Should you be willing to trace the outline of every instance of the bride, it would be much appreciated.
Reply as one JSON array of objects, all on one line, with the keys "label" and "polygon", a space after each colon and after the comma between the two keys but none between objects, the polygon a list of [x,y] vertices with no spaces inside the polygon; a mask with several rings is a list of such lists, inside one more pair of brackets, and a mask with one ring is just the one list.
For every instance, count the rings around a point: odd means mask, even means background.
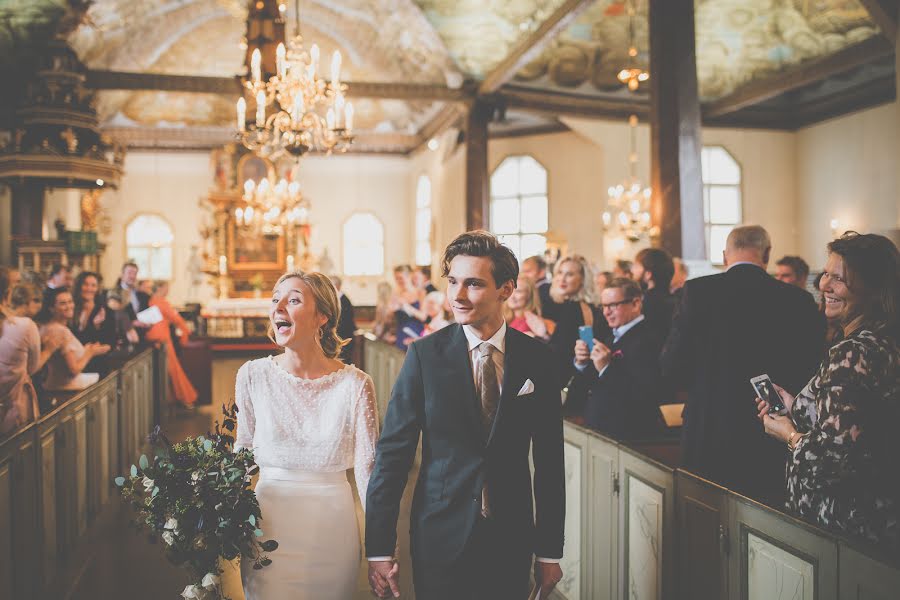
[{"label": "bride", "polygon": [[378,429],[373,382],[367,374],[336,359],[344,343],[335,333],[340,311],[338,297],[330,280],[320,273],[288,272],[279,279],[273,291],[270,318],[275,343],[284,349],[283,354],[249,361],[238,370],[235,400],[239,409],[236,447],[252,447],[261,474],[255,490],[262,512],[261,530],[279,543],[269,567],[254,571],[250,562],[242,564],[242,582],[247,600],[350,598],[355,595],[360,561],[360,545],[354,501],[346,470],[353,467],[359,495],[364,507],[368,481],[373,468]]}]

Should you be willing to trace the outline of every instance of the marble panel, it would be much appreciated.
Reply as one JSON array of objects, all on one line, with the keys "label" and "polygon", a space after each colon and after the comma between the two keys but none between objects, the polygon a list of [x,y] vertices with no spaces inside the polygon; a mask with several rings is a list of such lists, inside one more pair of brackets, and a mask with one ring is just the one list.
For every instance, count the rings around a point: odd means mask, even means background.
[{"label": "marble panel", "polygon": [[564,575],[557,587],[558,592],[570,600],[575,600],[581,598],[582,540],[582,525],[581,511],[582,489],[582,447],[565,441],[564,449],[566,496],[565,547],[561,566]]},{"label": "marble panel", "polygon": [[747,570],[748,600],[814,600],[815,568],[812,563],[781,548],[749,532],[747,542]]},{"label": "marble panel", "polygon": [[664,497],[663,493],[631,475],[627,480],[628,489],[627,524],[627,542],[628,570],[626,574],[627,582],[627,597],[632,600],[655,600],[661,598],[660,584],[662,575],[661,553]]}]

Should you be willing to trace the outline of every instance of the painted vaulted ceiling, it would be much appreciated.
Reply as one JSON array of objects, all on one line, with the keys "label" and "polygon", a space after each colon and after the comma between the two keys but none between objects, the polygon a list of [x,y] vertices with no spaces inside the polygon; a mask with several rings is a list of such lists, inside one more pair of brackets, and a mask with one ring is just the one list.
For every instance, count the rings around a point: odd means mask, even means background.
[{"label": "painted vaulted ceiling", "polygon": [[[565,0],[301,0],[300,29],[306,43],[317,42],[326,56],[339,47],[344,56],[345,81],[439,84],[458,89],[467,80],[478,81],[486,77],[563,6]],[[22,49],[60,29],[85,64],[93,70],[227,77],[243,74],[246,0],[0,0],[0,68]],[[695,0],[698,80],[702,101],[714,101],[793,66],[825,57],[877,34],[879,30],[858,0]],[[629,21],[626,0],[598,0],[584,10],[513,77],[512,84],[531,89],[604,97],[628,97],[614,76],[627,60]],[[234,99],[225,95],[178,92],[104,90],[97,95],[101,121],[112,126],[225,127],[233,120]],[[413,135],[440,111],[442,102],[358,98],[356,102],[358,129],[375,133]],[[634,33],[639,61],[648,62],[647,0],[635,0]],[[289,35],[296,20],[293,0],[286,1]]]}]

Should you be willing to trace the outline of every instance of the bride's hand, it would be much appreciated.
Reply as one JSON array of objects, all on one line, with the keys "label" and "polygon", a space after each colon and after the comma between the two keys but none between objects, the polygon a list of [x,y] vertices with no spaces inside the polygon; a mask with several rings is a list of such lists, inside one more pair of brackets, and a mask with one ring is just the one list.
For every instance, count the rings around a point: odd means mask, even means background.
[{"label": "bride's hand", "polygon": [[397,562],[392,560],[387,560],[383,561],[368,561],[369,579],[370,586],[375,594],[378,598],[387,598],[392,595],[396,598],[400,597],[399,586],[399,566]]}]

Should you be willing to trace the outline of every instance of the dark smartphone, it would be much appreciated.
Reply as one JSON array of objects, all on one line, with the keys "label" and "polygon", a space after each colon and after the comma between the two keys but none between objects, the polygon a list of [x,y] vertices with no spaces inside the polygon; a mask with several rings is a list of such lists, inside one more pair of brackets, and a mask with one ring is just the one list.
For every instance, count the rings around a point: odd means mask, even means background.
[{"label": "dark smartphone", "polygon": [[593,332],[593,327],[589,325],[584,325],[578,327],[578,335],[581,340],[585,342],[589,350],[593,350],[593,341],[594,337]]},{"label": "dark smartphone", "polygon": [[750,382],[754,389],[758,397],[766,401],[769,405],[768,414],[785,414],[787,410],[782,401],[780,395],[775,389],[768,375],[762,374],[751,379]]}]

